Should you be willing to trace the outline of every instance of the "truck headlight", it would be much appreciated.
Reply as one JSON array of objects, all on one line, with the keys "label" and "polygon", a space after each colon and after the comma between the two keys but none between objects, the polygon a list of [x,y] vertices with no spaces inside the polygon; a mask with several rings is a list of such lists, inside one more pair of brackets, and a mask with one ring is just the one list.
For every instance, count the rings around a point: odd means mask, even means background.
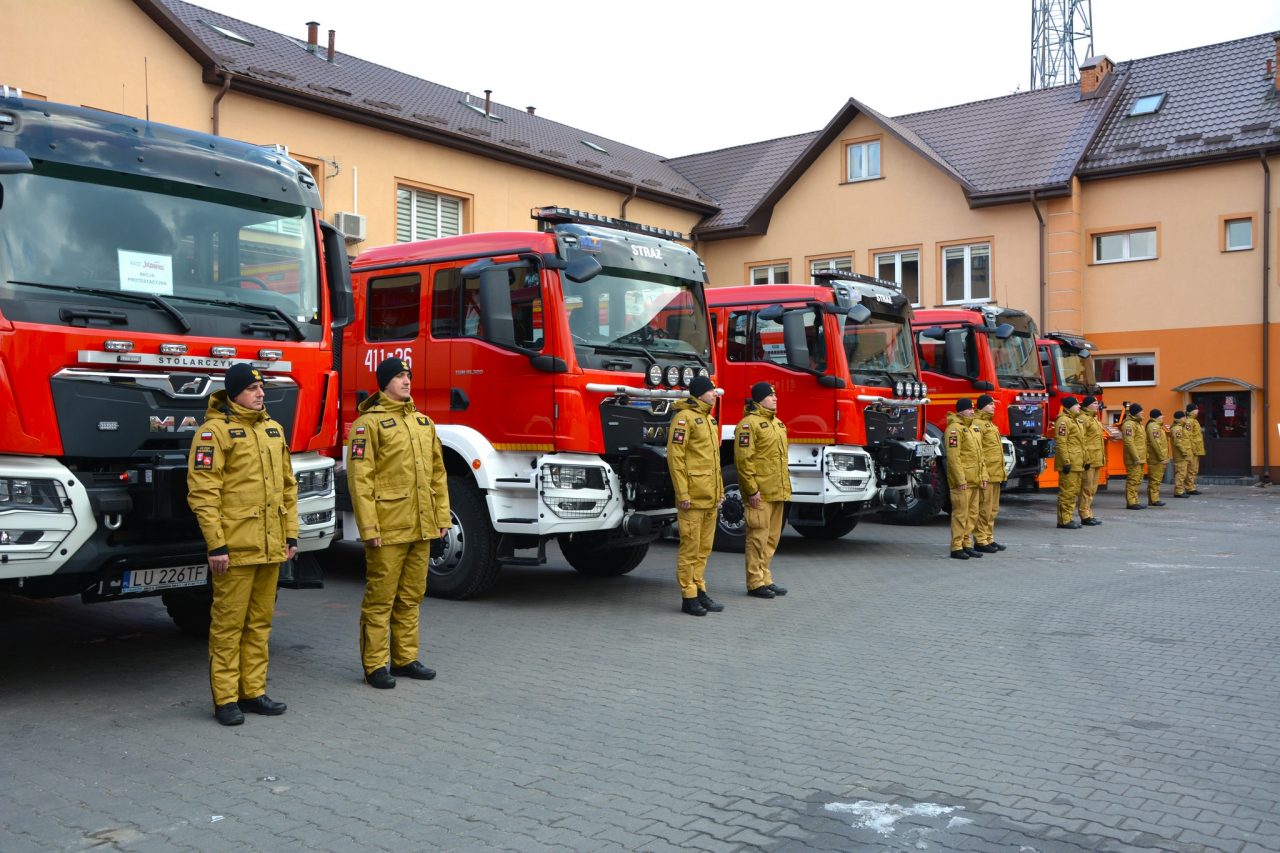
[{"label": "truck headlight", "polygon": [[46,479],[30,479],[0,478],[0,512],[9,511],[29,511],[62,512],[64,508],[61,487],[57,481]]},{"label": "truck headlight", "polygon": [[827,478],[836,488],[845,491],[852,491],[863,487],[867,482],[870,476],[869,458],[865,455],[846,453],[831,453],[826,457],[827,467]]},{"label": "truck headlight", "polygon": [[557,489],[575,490],[580,489],[604,489],[605,485],[603,469],[595,466],[561,465],[547,465],[543,469],[550,487]]},{"label": "truck headlight", "polygon": [[299,472],[295,474],[299,498],[317,496],[327,494],[333,490],[333,471],[331,467]]}]

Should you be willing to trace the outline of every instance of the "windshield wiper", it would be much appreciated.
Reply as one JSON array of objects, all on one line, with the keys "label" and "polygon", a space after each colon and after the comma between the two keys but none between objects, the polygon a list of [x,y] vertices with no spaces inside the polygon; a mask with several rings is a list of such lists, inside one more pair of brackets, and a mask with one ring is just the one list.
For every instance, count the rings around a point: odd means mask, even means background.
[{"label": "windshield wiper", "polygon": [[305,340],[305,333],[295,319],[278,307],[254,304],[237,300],[219,299],[208,297],[181,296],[180,299],[197,302],[237,308],[245,311],[272,316],[283,321],[296,336],[299,341]]},{"label": "windshield wiper", "polygon": [[179,310],[161,296],[154,294],[133,293],[103,290],[78,286],[62,285],[40,282],[9,280],[10,284],[86,294],[127,301],[138,302],[158,308],[172,318],[182,330],[183,334],[191,332],[192,325]]},{"label": "windshield wiper", "polygon": [[656,358],[649,350],[642,346],[635,344],[620,344],[616,343],[602,344],[591,343],[589,344],[595,352],[629,355],[641,354],[649,359],[654,365],[658,363]]}]

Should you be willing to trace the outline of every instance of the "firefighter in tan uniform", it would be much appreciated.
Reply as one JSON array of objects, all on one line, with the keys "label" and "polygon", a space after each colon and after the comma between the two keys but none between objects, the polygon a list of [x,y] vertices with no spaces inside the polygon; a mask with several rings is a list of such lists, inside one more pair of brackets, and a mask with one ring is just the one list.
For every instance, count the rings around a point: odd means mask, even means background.
[{"label": "firefighter in tan uniform", "polygon": [[286,703],[271,700],[266,694],[269,642],[280,564],[295,555],[298,535],[297,488],[283,426],[266,414],[262,374],[242,362],[227,369],[223,390],[211,395],[204,422],[191,443],[188,473],[188,502],[199,523],[207,547],[213,593],[209,639],[209,672],[215,719],[222,725],[240,725],[245,711],[267,715],[284,714]]},{"label": "firefighter in tan uniform", "polygon": [[993,420],[996,402],[990,395],[984,394],[978,397],[974,423],[980,430],[980,441],[988,483],[980,491],[974,550],[984,553],[995,553],[1006,550],[1006,546],[994,541],[994,527],[999,508],[1002,487],[1005,481],[1004,458],[1000,432]]},{"label": "firefighter in tan uniform", "polygon": [[1079,400],[1071,395],[1063,398],[1061,411],[1055,423],[1055,467],[1059,476],[1057,511],[1057,527],[1064,529],[1079,529],[1082,525],[1073,518],[1080,495],[1085,459],[1084,429],[1080,422],[1081,411]]},{"label": "firefighter in tan uniform", "polygon": [[1128,406],[1127,415],[1121,425],[1123,444],[1123,456],[1126,469],[1126,509],[1139,510],[1145,508],[1138,502],[1139,490],[1147,457],[1147,442],[1140,418],[1143,408],[1139,403],[1133,403]]},{"label": "firefighter in tan uniform", "polygon": [[1190,461],[1194,456],[1194,439],[1184,411],[1175,411],[1174,416],[1174,423],[1170,431],[1170,436],[1173,452],[1174,474],[1174,498],[1188,498]]},{"label": "firefighter in tan uniform", "polygon": [[411,367],[399,358],[387,358],[376,367],[376,375],[380,391],[359,405],[360,416],[352,423],[347,450],[348,484],[359,533],[365,545],[366,585],[361,609],[359,646],[365,680],[372,688],[395,688],[395,675],[427,681],[437,674],[418,660],[421,604],[426,591],[431,541],[446,535],[451,523],[447,478],[440,443],[432,420],[417,411],[411,397]]},{"label": "firefighter in tan uniform", "polygon": [[1163,422],[1161,410],[1153,408],[1146,426],[1148,478],[1148,506],[1159,507],[1166,506],[1160,499],[1159,488],[1165,472],[1170,454],[1168,441]]},{"label": "firefighter in tan uniform", "polygon": [[676,500],[679,541],[677,561],[677,577],[682,597],[682,612],[697,616],[723,610],[724,606],[713,601],[708,595],[705,580],[706,563],[712,549],[719,511],[724,495],[720,461],[720,431],[716,420],[711,413],[718,392],[708,376],[696,376],[689,386],[689,397],[675,403],[667,441],[668,465]]},{"label": "firefighter in tan uniform", "polygon": [[744,416],[735,429],[734,456],[747,528],[745,555],[746,584],[749,595],[769,599],[786,594],[787,590],[773,583],[770,564],[777,547],[785,518],[787,501],[792,497],[788,461],[788,439],[784,423],[777,416],[777,395],[769,382],[759,382],[751,387],[751,401],[744,407]]},{"label": "firefighter in tan uniform", "polygon": [[1105,438],[1101,422],[1098,417],[1100,402],[1093,396],[1086,396],[1082,403],[1080,423],[1084,434],[1084,466],[1079,503],[1080,523],[1084,526],[1096,526],[1103,523],[1093,515],[1093,503],[1098,487],[1099,476],[1106,463],[1106,453]]},{"label": "firefighter in tan uniform", "polygon": [[966,397],[956,402],[956,411],[947,414],[947,426],[944,435],[947,474],[951,505],[951,532],[950,557],[954,559],[967,559],[981,557],[982,553],[968,547],[976,529],[978,508],[978,493],[988,482],[982,451],[980,429],[974,422],[974,403]]},{"label": "firefighter in tan uniform", "polygon": [[1193,451],[1188,460],[1188,473],[1186,483],[1189,487],[1185,494],[1192,495],[1199,495],[1200,493],[1197,488],[1197,480],[1200,464],[1200,458],[1206,455],[1206,450],[1203,435],[1203,430],[1198,416],[1199,406],[1196,402],[1188,403],[1186,411],[1187,417],[1187,425],[1191,433],[1192,439]]}]

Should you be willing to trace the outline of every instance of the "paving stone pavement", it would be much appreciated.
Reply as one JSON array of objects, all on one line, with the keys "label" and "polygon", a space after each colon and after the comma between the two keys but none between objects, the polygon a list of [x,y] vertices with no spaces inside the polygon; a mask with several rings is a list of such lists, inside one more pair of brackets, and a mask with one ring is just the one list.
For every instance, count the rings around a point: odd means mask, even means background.
[{"label": "paving stone pavement", "polygon": [[330,552],[324,591],[280,591],[272,643],[269,694],[290,704],[288,714],[222,729],[211,720],[202,642],[179,635],[156,599],[100,605],[0,597],[0,851],[89,850],[603,850],[1272,851],[1280,849],[1280,565],[1276,557],[1280,501],[1275,490],[1215,486],[1202,497],[1139,513],[1125,512],[1117,490],[1098,496],[1099,528],[1055,530],[1052,494],[1007,496],[997,533],[1009,551],[964,563],[946,559],[946,520],[917,528],[865,523],[835,543],[784,535],[774,574],[791,595],[771,602],[745,597],[740,556],[715,554],[708,574],[712,593],[728,610],[697,619],[679,613],[672,542],[657,543],[639,569],[616,580],[579,577],[553,549],[547,568],[507,570],[495,595],[469,603],[426,600],[423,657],[441,676],[379,692],[363,685],[355,646],[363,559],[350,545]]}]

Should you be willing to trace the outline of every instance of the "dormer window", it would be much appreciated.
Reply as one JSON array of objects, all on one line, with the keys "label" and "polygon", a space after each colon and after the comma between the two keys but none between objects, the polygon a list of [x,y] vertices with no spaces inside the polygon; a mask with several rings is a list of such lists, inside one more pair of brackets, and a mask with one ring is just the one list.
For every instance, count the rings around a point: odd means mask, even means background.
[{"label": "dormer window", "polygon": [[1136,100],[1128,114],[1131,117],[1153,114],[1159,111],[1162,106],[1166,96],[1164,92],[1156,94],[1143,96]]}]

